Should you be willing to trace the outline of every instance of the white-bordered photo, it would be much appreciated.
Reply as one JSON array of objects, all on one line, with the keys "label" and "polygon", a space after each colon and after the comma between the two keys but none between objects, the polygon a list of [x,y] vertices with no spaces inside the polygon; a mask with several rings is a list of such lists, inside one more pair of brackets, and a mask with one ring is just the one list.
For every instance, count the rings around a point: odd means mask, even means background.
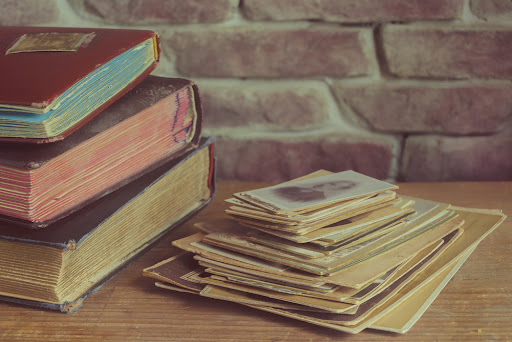
[{"label": "white-bordered photo", "polygon": [[236,197],[260,207],[264,208],[277,213],[281,212],[294,211],[329,203],[342,201],[397,188],[397,186],[386,182],[375,179],[353,171],[342,172],[300,181],[290,182],[269,187],[235,194]]}]

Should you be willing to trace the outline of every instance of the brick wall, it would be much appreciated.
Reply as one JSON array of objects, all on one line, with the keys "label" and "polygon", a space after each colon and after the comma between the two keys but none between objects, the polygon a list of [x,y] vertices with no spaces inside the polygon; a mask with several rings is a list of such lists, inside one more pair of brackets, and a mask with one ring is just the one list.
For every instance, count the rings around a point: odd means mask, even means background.
[{"label": "brick wall", "polygon": [[156,74],[192,78],[198,83],[204,99],[206,134],[217,135],[219,155],[219,179],[278,181],[295,177],[320,168],[334,170],[353,169],[378,178],[407,181],[512,180],[512,2],[503,0],[152,0],[0,0],[0,25],[25,25],[151,28],[161,33],[164,58]]}]

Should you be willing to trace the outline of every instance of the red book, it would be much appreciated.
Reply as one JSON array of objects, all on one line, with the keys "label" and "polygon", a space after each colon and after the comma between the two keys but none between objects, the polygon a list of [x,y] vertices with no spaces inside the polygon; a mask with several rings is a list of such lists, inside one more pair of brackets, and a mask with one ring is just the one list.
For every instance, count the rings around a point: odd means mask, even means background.
[{"label": "red book", "polygon": [[48,142],[60,140],[84,124],[141,81],[155,68],[159,58],[159,42],[157,34],[153,31],[141,30],[82,28],[26,27],[0,27],[0,99],[0,139],[21,140],[31,142]]}]

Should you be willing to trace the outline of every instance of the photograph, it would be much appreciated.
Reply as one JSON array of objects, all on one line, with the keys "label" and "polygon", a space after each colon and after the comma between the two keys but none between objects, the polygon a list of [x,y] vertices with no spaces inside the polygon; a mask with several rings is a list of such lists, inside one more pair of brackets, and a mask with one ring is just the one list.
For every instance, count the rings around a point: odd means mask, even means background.
[{"label": "photograph", "polygon": [[276,213],[301,210],[305,208],[316,207],[333,202],[339,202],[382,192],[387,190],[396,189],[395,185],[369,177],[354,171],[345,171],[324,176],[294,182],[290,182],[269,187],[235,194],[235,196],[243,200]]}]

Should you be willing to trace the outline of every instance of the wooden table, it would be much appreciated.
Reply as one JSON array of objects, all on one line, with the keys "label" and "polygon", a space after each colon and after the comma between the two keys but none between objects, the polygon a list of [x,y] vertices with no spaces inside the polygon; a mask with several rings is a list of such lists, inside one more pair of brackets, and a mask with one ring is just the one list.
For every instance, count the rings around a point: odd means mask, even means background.
[{"label": "wooden table", "polygon": [[502,209],[509,217],[498,229],[483,241],[414,327],[405,335],[366,330],[357,335],[351,335],[251,309],[240,305],[213,300],[193,295],[168,291],[154,287],[153,281],[141,276],[142,269],[173,255],[177,250],[171,246],[171,241],[187,235],[193,230],[191,223],[222,215],[223,202],[231,193],[265,185],[260,183],[220,183],[214,202],[199,214],[166,236],[155,246],[139,258],[96,293],[86,300],[82,308],[73,314],[65,314],[4,303],[0,303],[0,340],[45,341],[73,340],[160,341],[339,341],[343,340],[364,341],[448,341],[461,340],[498,341],[512,340],[512,207],[512,182],[489,183],[399,183],[401,194],[451,203],[455,205],[480,208]]}]

